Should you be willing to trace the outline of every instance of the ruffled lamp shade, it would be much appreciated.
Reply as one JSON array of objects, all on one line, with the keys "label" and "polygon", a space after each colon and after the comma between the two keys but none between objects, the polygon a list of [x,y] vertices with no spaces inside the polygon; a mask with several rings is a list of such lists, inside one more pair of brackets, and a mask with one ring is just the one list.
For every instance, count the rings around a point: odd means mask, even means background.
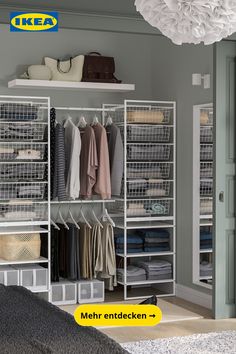
[{"label": "ruffled lamp shade", "polygon": [[236,32],[236,0],[211,0],[207,1],[203,0],[136,0],[135,5],[137,10],[149,24],[157,28],[166,36],[171,39],[173,43],[180,45],[184,43],[192,43],[197,44],[201,42],[208,45],[218,41]]}]

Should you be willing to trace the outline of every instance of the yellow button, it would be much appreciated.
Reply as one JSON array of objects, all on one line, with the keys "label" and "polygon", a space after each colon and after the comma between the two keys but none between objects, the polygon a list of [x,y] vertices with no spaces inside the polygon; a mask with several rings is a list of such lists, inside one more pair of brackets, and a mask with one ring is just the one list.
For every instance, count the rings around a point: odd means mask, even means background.
[{"label": "yellow button", "polygon": [[74,316],[76,321],[79,325],[86,326],[151,326],[155,326],[161,321],[162,317],[162,313],[159,307],[152,305],[133,305],[127,304],[125,305],[121,304],[111,305],[107,304],[101,305],[85,304],[87,305],[80,305],[75,311]]}]

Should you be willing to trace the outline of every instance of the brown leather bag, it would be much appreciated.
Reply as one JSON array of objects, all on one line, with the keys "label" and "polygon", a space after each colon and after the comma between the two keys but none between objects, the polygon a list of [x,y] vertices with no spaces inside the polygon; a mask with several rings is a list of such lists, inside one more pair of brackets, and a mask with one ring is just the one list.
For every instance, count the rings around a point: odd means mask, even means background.
[{"label": "brown leather bag", "polygon": [[115,65],[114,58],[112,57],[106,57],[97,52],[91,52],[86,55],[85,56],[83,70],[83,74],[82,81],[87,82],[92,82],[115,83],[121,83],[121,81],[117,79],[114,75],[115,71]]}]

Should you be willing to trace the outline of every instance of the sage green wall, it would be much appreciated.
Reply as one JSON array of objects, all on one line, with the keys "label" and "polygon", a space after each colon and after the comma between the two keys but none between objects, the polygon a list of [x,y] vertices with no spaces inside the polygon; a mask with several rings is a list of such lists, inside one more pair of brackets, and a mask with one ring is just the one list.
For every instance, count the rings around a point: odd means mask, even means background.
[{"label": "sage green wall", "polygon": [[[152,98],[151,42],[152,37],[145,35],[91,31],[64,29],[60,29],[58,33],[10,33],[8,25],[0,24],[1,59],[0,72],[0,94],[41,95],[46,96],[50,95],[52,100],[52,105],[67,105],[76,106],[83,105],[98,106],[102,103],[112,103],[120,102],[125,98],[135,98],[139,99]],[[18,76],[27,68],[27,65],[41,63],[43,56],[51,56],[57,58],[69,57],[81,53],[86,53],[92,50],[98,50],[105,55],[110,55],[116,57],[116,76],[124,81],[124,83],[136,83],[136,93],[126,94],[113,94],[87,93],[71,91],[39,90],[7,90],[7,81]]]},{"label": "sage green wall", "polygon": [[[153,82],[153,89],[154,97],[162,100],[176,100],[177,104],[177,283],[205,292],[209,293],[209,291],[192,283],[192,206],[193,202],[192,191],[192,166],[193,162],[192,158],[193,116],[193,105],[213,102],[213,46],[195,45],[188,45],[178,46],[174,45],[167,39],[163,37],[159,37],[153,41],[153,74],[155,78]],[[211,88],[207,89],[197,86],[192,86],[192,73],[211,73]]]}]

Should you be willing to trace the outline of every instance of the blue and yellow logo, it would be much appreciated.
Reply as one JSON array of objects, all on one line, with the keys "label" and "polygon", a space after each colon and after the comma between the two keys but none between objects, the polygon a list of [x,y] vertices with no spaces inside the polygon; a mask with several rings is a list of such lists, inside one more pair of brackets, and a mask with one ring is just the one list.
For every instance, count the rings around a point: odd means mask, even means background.
[{"label": "blue and yellow logo", "polygon": [[10,31],[15,32],[26,32],[24,31],[33,32],[54,32],[58,31],[58,13],[56,12],[38,12],[34,13],[16,12],[11,12],[10,15]]}]

